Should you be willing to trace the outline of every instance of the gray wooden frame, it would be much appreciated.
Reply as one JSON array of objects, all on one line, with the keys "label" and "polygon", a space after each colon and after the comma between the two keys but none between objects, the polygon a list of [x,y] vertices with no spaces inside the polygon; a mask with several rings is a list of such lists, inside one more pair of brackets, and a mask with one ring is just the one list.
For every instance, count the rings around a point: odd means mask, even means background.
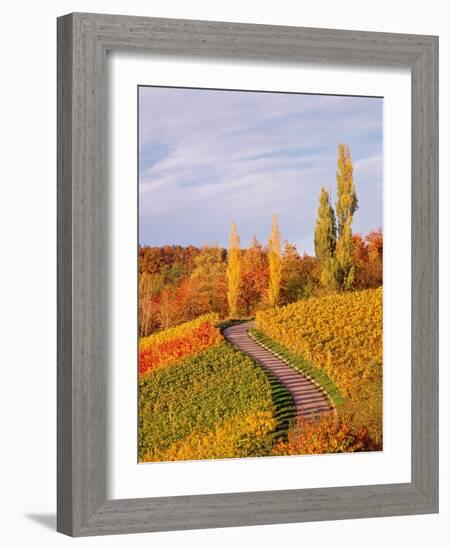
[{"label": "gray wooden frame", "polygon": [[[75,536],[281,523],[397,515],[434,513],[438,511],[438,37],[364,32],[75,13],[58,18],[58,481],[57,530]],[[108,189],[106,151],[106,51],[125,49],[162,54],[289,61],[410,67],[412,76],[412,478],[411,483],[119,500],[107,500],[106,411],[106,379],[108,367]]]}]

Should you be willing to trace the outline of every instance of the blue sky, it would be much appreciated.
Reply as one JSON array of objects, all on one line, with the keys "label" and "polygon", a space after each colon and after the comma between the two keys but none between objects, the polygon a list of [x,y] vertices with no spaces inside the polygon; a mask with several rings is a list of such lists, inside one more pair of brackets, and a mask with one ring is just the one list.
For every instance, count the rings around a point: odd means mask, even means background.
[{"label": "blue sky", "polygon": [[269,236],[272,213],[277,213],[283,238],[296,244],[300,252],[313,253],[313,235],[320,188],[324,186],[330,189],[334,203],[336,196],[337,147],[340,141],[349,145],[354,165],[354,177],[360,206],[354,217],[353,231],[364,233],[382,226],[382,99],[378,98],[147,87],[139,87],[139,242],[143,245],[161,246],[165,244],[194,245],[199,246],[206,243],[227,246],[229,232],[232,221],[236,222],[243,247],[247,246],[254,234],[264,244]]}]

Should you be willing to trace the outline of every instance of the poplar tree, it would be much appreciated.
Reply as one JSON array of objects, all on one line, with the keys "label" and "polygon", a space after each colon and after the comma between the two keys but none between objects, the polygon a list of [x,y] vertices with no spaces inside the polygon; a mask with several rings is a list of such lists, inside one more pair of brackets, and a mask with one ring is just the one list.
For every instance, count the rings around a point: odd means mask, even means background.
[{"label": "poplar tree", "polygon": [[338,149],[338,170],[336,174],[337,184],[337,193],[336,212],[338,223],[338,239],[336,249],[336,258],[339,266],[338,273],[339,285],[342,290],[350,290],[353,286],[355,275],[355,268],[353,254],[353,237],[351,228],[354,214],[358,207],[358,203],[353,176],[353,165],[348,145],[339,144]]},{"label": "poplar tree", "polygon": [[336,246],[336,223],[334,211],[330,203],[330,196],[328,191],[323,186],[320,191],[319,204],[315,229],[314,240],[315,252],[317,259],[321,262],[330,258],[334,257]]},{"label": "poplar tree", "polygon": [[353,165],[350,153],[349,146],[341,143],[338,147],[338,170],[336,174],[337,188],[336,215],[338,223],[338,233],[339,239],[344,233],[344,226],[349,223],[351,224],[353,216],[358,207],[358,202],[353,177]]},{"label": "poplar tree", "polygon": [[241,274],[240,241],[239,234],[238,234],[235,222],[233,222],[229,238],[228,259],[226,275],[228,284],[227,297],[228,301],[230,318],[236,318],[237,314],[240,283]]},{"label": "poplar tree", "polygon": [[269,276],[268,297],[268,301],[271,307],[278,305],[279,301],[282,273],[281,250],[281,237],[277,215],[273,213],[272,220],[272,226],[268,246]]},{"label": "poplar tree", "polygon": [[351,228],[352,218],[350,217],[343,226],[342,233],[338,239],[336,251],[336,257],[339,268],[338,273],[338,277],[340,289],[344,291],[352,290],[355,279],[355,267],[353,245],[353,237]]},{"label": "poplar tree", "polygon": [[330,196],[328,191],[323,186],[320,192],[319,203],[314,238],[315,254],[321,265],[321,283],[323,287],[329,290],[336,290],[338,286],[337,275],[336,246],[336,223],[335,214],[330,202]]}]

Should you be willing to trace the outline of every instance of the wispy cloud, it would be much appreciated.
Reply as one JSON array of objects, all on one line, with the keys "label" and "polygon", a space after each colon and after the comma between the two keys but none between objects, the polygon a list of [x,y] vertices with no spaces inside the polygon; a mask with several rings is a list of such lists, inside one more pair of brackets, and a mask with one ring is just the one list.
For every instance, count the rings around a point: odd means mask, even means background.
[{"label": "wispy cloud", "polygon": [[312,236],[319,191],[322,185],[335,189],[337,146],[339,142],[349,143],[354,161],[354,174],[361,205],[355,218],[355,229],[364,232],[382,224],[382,99],[373,98],[161,88],[141,87],[140,92],[140,184],[140,243],[145,244],[201,244],[206,241],[226,244],[231,219],[236,220],[244,247],[255,233],[261,241],[267,238],[272,211],[279,214],[283,237],[297,243],[302,250],[312,251]]}]

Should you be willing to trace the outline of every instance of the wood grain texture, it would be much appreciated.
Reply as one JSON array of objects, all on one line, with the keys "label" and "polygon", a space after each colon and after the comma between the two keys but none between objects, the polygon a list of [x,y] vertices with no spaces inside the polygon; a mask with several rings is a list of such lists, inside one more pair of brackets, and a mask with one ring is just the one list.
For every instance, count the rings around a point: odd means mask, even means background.
[{"label": "wood grain texture", "polygon": [[439,250],[438,231],[438,43],[436,39],[419,56],[412,68],[412,127],[412,214],[411,236],[412,270],[411,334],[412,382],[412,479],[416,488],[431,499],[437,511],[438,505],[438,319],[438,256]]},{"label": "wood grain texture", "polygon": [[[58,19],[58,531],[74,536],[295,522],[438,512],[438,87],[438,37],[364,32],[87,14],[71,14]],[[412,482],[402,484],[121,500],[107,500],[107,458],[106,454],[108,345],[108,226],[109,198],[106,168],[106,51],[123,49],[180,56],[220,57],[294,63],[305,62],[410,67],[412,77]]]},{"label": "wood grain texture", "polygon": [[57,299],[57,361],[58,365],[57,376],[57,391],[58,395],[57,414],[58,435],[57,456],[57,530],[69,532],[72,521],[73,486],[71,473],[72,467],[72,385],[70,381],[72,366],[72,291],[71,287],[72,275],[72,232],[71,228],[72,212],[71,176],[72,166],[72,104],[71,100],[72,80],[72,19],[68,17],[58,20],[58,52],[57,65],[58,103],[57,107],[58,115],[57,141],[58,145],[57,164],[57,176],[58,180],[57,191],[58,216],[57,223],[57,276],[58,280]]}]

